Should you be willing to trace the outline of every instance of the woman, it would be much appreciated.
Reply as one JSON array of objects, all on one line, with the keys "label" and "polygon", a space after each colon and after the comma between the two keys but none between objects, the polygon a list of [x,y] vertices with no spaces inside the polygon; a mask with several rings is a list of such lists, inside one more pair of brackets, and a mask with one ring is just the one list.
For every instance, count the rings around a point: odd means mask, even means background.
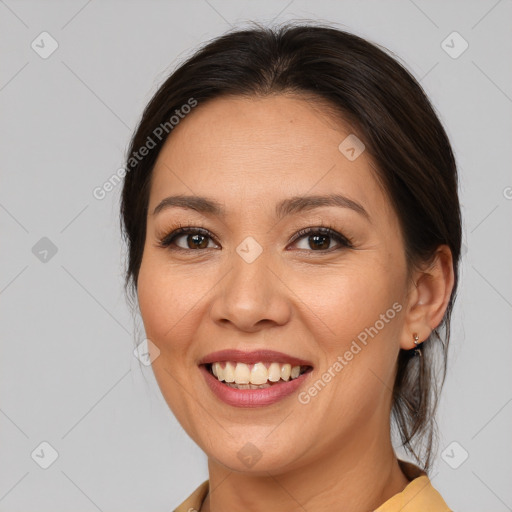
[{"label": "woman", "polygon": [[[207,44],[169,77],[149,103],[131,142],[122,197],[122,220],[128,247],[127,285],[136,295],[145,328],[155,376],[165,399],[185,431],[207,453],[209,477],[176,511],[223,512],[227,510],[275,511],[449,511],[448,506],[429,480],[428,471],[435,448],[435,410],[442,381],[436,382],[436,358],[444,379],[452,309],[456,291],[461,240],[461,221],[455,161],[445,132],[420,86],[399,63],[378,47],[354,35],[327,26],[291,25],[278,29],[260,28],[231,32]],[[397,458],[392,443],[392,419],[403,445],[420,465]]]}]

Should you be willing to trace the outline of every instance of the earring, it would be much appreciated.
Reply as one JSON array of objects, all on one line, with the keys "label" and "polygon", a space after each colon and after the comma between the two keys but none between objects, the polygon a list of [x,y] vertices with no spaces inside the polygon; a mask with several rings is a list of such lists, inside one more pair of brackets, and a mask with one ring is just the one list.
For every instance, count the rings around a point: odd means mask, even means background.
[{"label": "earring", "polygon": [[414,350],[414,355],[421,356],[421,351],[420,347],[417,346],[421,344],[421,342],[419,342],[419,337],[417,333],[413,333],[414,343],[416,347]]}]

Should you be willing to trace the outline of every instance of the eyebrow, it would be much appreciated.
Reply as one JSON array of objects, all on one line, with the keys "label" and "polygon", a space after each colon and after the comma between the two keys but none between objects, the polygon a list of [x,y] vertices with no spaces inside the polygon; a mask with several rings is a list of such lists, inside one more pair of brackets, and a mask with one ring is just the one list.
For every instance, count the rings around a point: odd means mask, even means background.
[{"label": "eyebrow", "polygon": [[[285,199],[277,204],[275,212],[278,219],[297,213],[304,211],[309,211],[321,207],[327,207],[332,206],[351,209],[360,214],[368,220],[370,220],[370,216],[361,204],[341,194],[297,196]],[[224,206],[220,203],[212,199],[201,196],[176,195],[164,198],[156,207],[153,212],[153,215],[172,207],[192,209],[201,213],[206,213],[221,217],[225,217],[226,213]]]}]

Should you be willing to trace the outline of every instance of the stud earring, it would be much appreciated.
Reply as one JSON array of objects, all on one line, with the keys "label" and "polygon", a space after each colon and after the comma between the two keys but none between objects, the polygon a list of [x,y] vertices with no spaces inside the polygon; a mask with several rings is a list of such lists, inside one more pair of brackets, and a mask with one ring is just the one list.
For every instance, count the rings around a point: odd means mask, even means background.
[{"label": "stud earring", "polygon": [[417,346],[421,344],[421,342],[419,342],[419,337],[417,333],[413,333],[414,343],[416,347],[414,350],[414,355],[422,356],[420,347]]}]

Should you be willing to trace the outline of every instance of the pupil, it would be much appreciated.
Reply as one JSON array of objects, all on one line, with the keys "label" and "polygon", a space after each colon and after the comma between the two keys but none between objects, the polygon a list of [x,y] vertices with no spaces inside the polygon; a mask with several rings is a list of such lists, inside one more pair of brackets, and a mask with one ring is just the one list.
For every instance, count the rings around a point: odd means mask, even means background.
[{"label": "pupil", "polygon": [[206,245],[204,243],[207,238],[206,236],[200,234],[197,234],[193,235],[189,235],[188,239],[188,243],[191,239],[192,241],[191,245],[190,242],[189,244],[189,248],[195,249],[196,248],[206,248],[207,246],[207,242]]},{"label": "pupil", "polygon": [[[325,249],[329,248],[329,242],[327,241],[329,237],[326,235],[311,235],[309,238],[310,243],[312,242],[314,246],[316,243],[316,248]],[[319,245],[318,244],[319,239],[323,239],[324,243]]]}]

